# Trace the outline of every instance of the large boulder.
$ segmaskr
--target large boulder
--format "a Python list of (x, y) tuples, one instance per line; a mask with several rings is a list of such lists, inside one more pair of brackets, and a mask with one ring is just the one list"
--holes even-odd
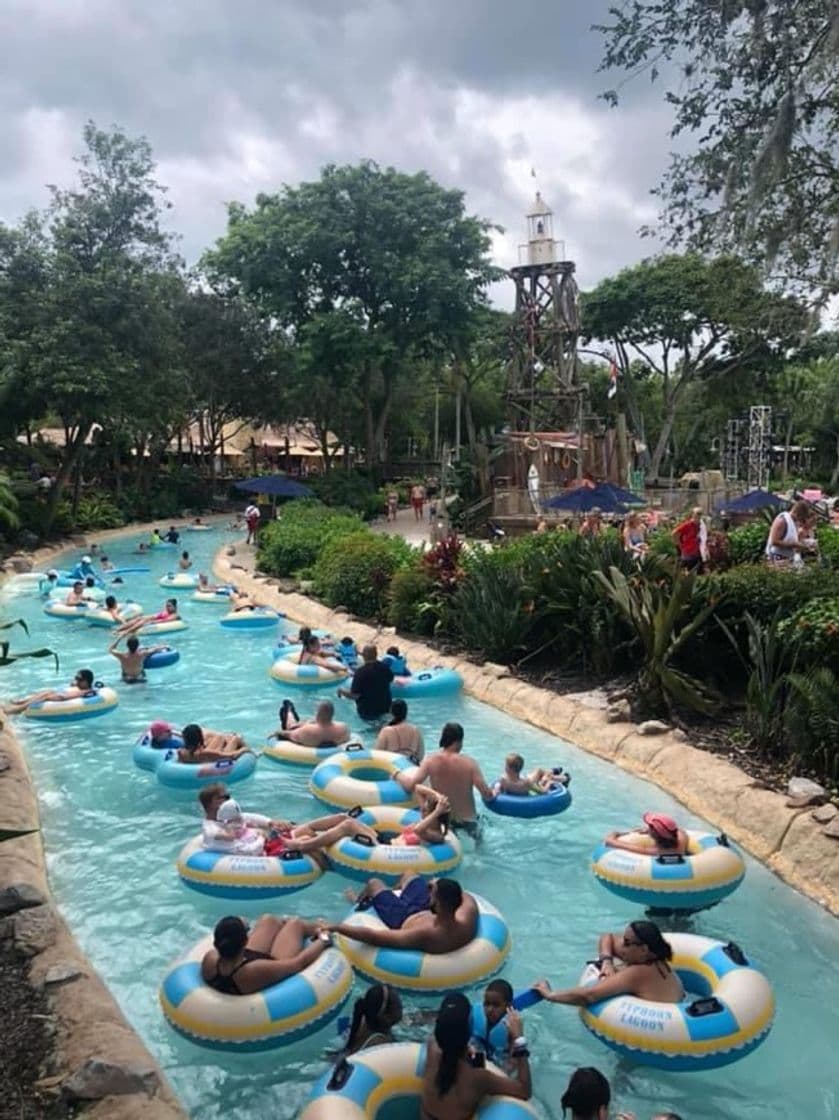
[(21, 910), (40, 906), (45, 904), (47, 900), (42, 891), (30, 884), (23, 882), (8, 885), (0, 890), (0, 917), (11, 915)]

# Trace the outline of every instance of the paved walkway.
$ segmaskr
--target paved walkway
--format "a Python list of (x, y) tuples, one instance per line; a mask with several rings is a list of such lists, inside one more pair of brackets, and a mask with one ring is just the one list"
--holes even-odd
[(417, 521), (412, 508), (400, 508), (397, 512), (396, 522), (389, 522), (384, 518), (380, 518), (370, 523), (370, 527), (374, 532), (401, 536), (409, 543), (415, 546), (422, 546), (430, 542), (430, 524), (428, 520), (428, 506), (426, 503), (423, 521)]

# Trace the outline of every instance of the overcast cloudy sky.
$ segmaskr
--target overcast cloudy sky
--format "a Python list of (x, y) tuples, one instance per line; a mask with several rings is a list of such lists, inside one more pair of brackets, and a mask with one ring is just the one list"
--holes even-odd
[(47, 204), (46, 183), (68, 183), (85, 119), (149, 137), (173, 205), (172, 226), (183, 235), (182, 252), (190, 263), (224, 230), (226, 200), (252, 201), (255, 194), (315, 176), (325, 162), (354, 162), (366, 156), (408, 172), (425, 168), (443, 184), (465, 189), (469, 210), (506, 227), (495, 247), (498, 264), (514, 265), (537, 170), (538, 185), (555, 213), (555, 229), (586, 286), (651, 252), (652, 244), (637, 237), (638, 227), (656, 215), (650, 192), (666, 162), (668, 115), (658, 91), (641, 82), (629, 89), (619, 110), (609, 109), (596, 95), (616, 79), (596, 73), (602, 42), (589, 26), (606, 14), (607, 0), (262, 0), (0, 0), (0, 36), (4, 56), (0, 88), (0, 221), (15, 222), (28, 208)]

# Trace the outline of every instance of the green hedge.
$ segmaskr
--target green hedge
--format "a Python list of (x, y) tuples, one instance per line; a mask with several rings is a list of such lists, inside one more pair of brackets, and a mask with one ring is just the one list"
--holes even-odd
[(434, 600), (435, 582), (421, 561), (417, 560), (410, 565), (396, 571), (390, 585), (387, 598), (387, 622), (401, 630), (428, 636), (433, 634), (438, 616), (434, 608)]
[(332, 540), (358, 533), (365, 528), (360, 517), (348, 510), (329, 509), (319, 502), (300, 502), (294, 501), (284, 507), (281, 520), (269, 523), (260, 530), (257, 563), (259, 570), (276, 577), (288, 577), (315, 565), (324, 549)]
[(753, 564), (763, 560), (769, 531), (769, 524), (764, 520), (758, 520), (732, 529), (727, 533), (729, 558), (731, 565)]
[(321, 502), (330, 507), (343, 507), (357, 513), (366, 521), (372, 520), (382, 515), (385, 509), (385, 500), (368, 477), (359, 471), (351, 471), (335, 468), (327, 473), (307, 480), (307, 484)]
[(377, 535), (365, 530), (348, 536), (336, 536), (326, 543), (314, 567), (313, 576), (316, 594), (333, 607), (342, 606), (351, 612), (366, 617), (382, 618), (385, 614), (391, 580), (398, 569), (409, 565), (414, 555), (413, 550), (402, 538)]
[(835, 671), (839, 670), (839, 597), (819, 597), (807, 602), (793, 614), (779, 623), (778, 634), (797, 656), (799, 666), (818, 666)]

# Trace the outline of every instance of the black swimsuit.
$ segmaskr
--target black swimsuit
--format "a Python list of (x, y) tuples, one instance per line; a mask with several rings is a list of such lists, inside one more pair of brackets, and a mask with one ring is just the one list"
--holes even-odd
[(245, 948), (242, 961), (227, 975), (222, 974), (217, 963), (215, 976), (207, 980), (208, 985), (223, 994), (239, 996), (243, 994), (238, 987), (234, 978), (236, 974), (248, 963), (259, 960), (273, 960), (270, 954)]

